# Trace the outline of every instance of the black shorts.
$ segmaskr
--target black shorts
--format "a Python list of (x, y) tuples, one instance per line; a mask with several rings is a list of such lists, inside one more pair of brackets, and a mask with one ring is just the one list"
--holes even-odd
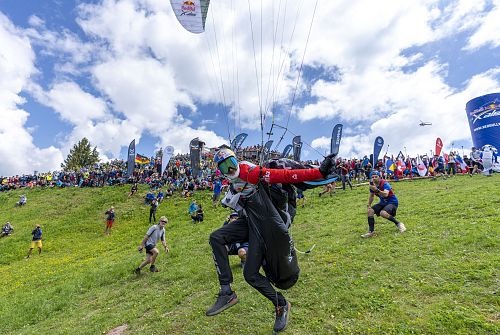
[(445, 171), (444, 167), (436, 167), (434, 171), (436, 172), (434, 173), (444, 173)]
[(221, 193), (213, 193), (212, 197), (212, 201), (214, 202), (219, 200)]
[(398, 205), (394, 204), (383, 204), (379, 203), (373, 206), (372, 207), (372, 208), (377, 216), (379, 216), (381, 211), (383, 210), (385, 211), (392, 216), (396, 216), (397, 209)]
[(145, 247), (147, 255), (148, 254), (153, 255), (152, 250), (156, 247), (153, 245), (146, 245)]

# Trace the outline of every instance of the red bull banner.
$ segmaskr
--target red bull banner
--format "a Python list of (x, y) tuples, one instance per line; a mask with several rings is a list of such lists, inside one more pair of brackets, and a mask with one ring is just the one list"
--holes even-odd
[(443, 145), (442, 141), (439, 137), (436, 139), (435, 154), (438, 156), (440, 156), (441, 151), (443, 147)]
[(500, 150), (500, 93), (493, 93), (475, 98), (466, 103), (466, 112), (468, 119), (471, 132), (472, 140), (474, 147), (481, 148), (486, 145), (490, 145)]

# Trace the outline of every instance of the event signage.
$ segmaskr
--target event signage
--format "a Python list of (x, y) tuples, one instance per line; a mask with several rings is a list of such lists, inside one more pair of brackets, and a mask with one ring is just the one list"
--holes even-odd
[(301, 152), (302, 144), (301, 140), (301, 136), (299, 135), (300, 136), (295, 136), (292, 141), (293, 149), (293, 159), (298, 162), (300, 161)]
[(340, 144), (342, 135), (342, 129), (343, 125), (341, 124), (337, 124), (333, 129), (332, 133), (331, 142), (330, 154), (334, 154), (337, 155), (339, 151)]
[(500, 150), (500, 93), (493, 93), (477, 97), (466, 103), (466, 112), (470, 127), (473, 144), (474, 147), (481, 148), (486, 145), (491, 145)]
[(127, 168), (127, 177), (129, 178), (133, 175), (135, 164), (136, 151), (135, 146), (135, 139), (130, 142), (128, 149)]
[(372, 164), (372, 165), (374, 169), (378, 161), (378, 158), (384, 144), (384, 141), (382, 137), (380, 136), (379, 136), (375, 139), (374, 144), (374, 148)]
[(443, 144), (441, 138), (438, 137), (436, 140), (435, 149), (435, 155), (440, 156), (442, 148), (443, 148)]

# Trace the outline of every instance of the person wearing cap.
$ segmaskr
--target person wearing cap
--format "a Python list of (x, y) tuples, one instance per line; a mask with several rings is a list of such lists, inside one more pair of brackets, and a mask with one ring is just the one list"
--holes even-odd
[(156, 259), (160, 251), (156, 248), (156, 244), (160, 241), (164, 247), (165, 252), (169, 253), (169, 249), (166, 243), (165, 238), (165, 226), (168, 220), (165, 216), (162, 216), (157, 224), (151, 226), (148, 230), (142, 241), (138, 248), (138, 251), (141, 252), (145, 249), (147, 254), (146, 259), (133, 271), (137, 274), (140, 274), (142, 268), (149, 264), (150, 264), (150, 272), (159, 272), (155, 265)]
[(6, 224), (2, 227), (2, 231), (0, 233), (0, 237), (8, 236), (11, 235), (14, 229), (10, 222), (6, 222)]
[(106, 218), (106, 226), (104, 234), (108, 236), (111, 232), (112, 227), (114, 223), (115, 217), (115, 213), (113, 205), (112, 207), (111, 205), (110, 209), (105, 212)]
[(35, 228), (31, 233), (33, 237), (30, 246), (30, 248), (26, 257), (27, 260), (31, 255), (32, 251), (36, 246), (38, 249), (38, 254), (40, 255), (42, 251), (42, 230), (40, 226), (40, 224), (37, 224)]
[[(287, 327), (291, 303), (279, 292), (272, 286), (277, 284), (275, 277), (272, 284), (267, 272), (265, 276), (259, 272), (266, 257), (275, 260), (277, 254), (288, 254), (287, 260), (291, 266), (293, 260), (294, 250), (290, 246), (294, 242), (282, 245), (286, 238), (279, 239), (279, 243), (271, 236), (261, 234), (256, 226), (273, 228), (280, 237), (288, 235), (282, 229), (288, 229), (284, 220), (274, 209), (260, 207), (258, 198), (263, 201), (264, 197), (266, 185), (279, 184), (290, 184), (323, 179), (332, 174), (334, 169), (333, 155), (327, 156), (319, 168), (299, 169), (276, 169), (257, 166), (249, 162), (238, 162), (233, 151), (223, 148), (216, 152), (214, 156), (214, 161), (222, 175), (230, 181), (229, 189), (225, 197), (222, 201), (224, 205), (246, 214), (240, 216), (230, 224), (226, 225), (211, 233), (209, 240), (211, 246), (220, 286), (220, 290), (215, 302), (206, 312), (206, 316), (213, 316), (236, 304), (238, 300), (236, 293), (232, 290), (231, 285), (233, 279), (226, 246), (229, 244), (250, 241), (243, 274), (246, 281), (263, 295), (274, 305), (275, 313), (274, 332), (282, 331)], [(282, 287), (291, 287), (298, 278), (298, 268), (289, 277), (285, 278)], [(269, 270), (270, 262), (266, 261), (266, 266)], [(286, 268), (289, 264), (281, 264)]]
[[(228, 255), (237, 255), (240, 259), (240, 264), (243, 269), (245, 266), (248, 249), (248, 241), (244, 241), (246, 242), (237, 242), (226, 245), (226, 247), (228, 251)], [(232, 212), (228, 217), (225, 221), (224, 220), (223, 226), (229, 224), (230, 224), (238, 219), (238, 213), (236, 212)]]
[[(369, 231), (360, 237), (367, 238), (372, 237), (376, 235), (374, 228), (375, 224), (374, 214), (382, 217), (394, 223), (402, 234), (406, 229), (405, 225), (397, 220), (395, 218), (398, 205), (398, 200), (393, 191), (390, 185), (386, 180), (382, 179), (379, 171), (373, 171), (371, 174), (371, 180), (369, 184), (370, 190), (369, 188), (370, 194), (367, 206)], [(371, 207), (375, 196), (379, 197), (379, 203)]]

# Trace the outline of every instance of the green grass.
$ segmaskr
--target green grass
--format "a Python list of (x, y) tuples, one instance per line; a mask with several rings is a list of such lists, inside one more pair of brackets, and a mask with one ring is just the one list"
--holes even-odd
[[(214, 301), (218, 285), (208, 240), (209, 233), (221, 225), (229, 211), (210, 208), (210, 192), (197, 193), (195, 198), (205, 206), (205, 223), (194, 226), (187, 214), (188, 200), (175, 197), (160, 205), (157, 216), (165, 215), (170, 219), (166, 229), (170, 254), (160, 253), (157, 264), (161, 272), (154, 274), (146, 272), (138, 278), (131, 272), (145, 257), (136, 250), (148, 227), (149, 207), (142, 204), (140, 196), (128, 198), (129, 186), (98, 189), (56, 189), (24, 191), (28, 197), (28, 205), (20, 208), (13, 207), (21, 192), (0, 193), (0, 225), (10, 220), (16, 229), (12, 236), (0, 239), (0, 334), (103, 334), (120, 325), (129, 325), (124, 334), (271, 334), (274, 317), (272, 305), (244, 281), (237, 259), (231, 258), (239, 304), (215, 317), (205, 317), (205, 311)], [(312, 253), (298, 256), (302, 274), (298, 283), (284, 294), (292, 303), (290, 326), (283, 334), (500, 334), (499, 268), (500, 264), (500, 174), (489, 178), (460, 176), (447, 180), (392, 183), (400, 202), (397, 217), (406, 224), (408, 232), (399, 234), (393, 224), (382, 219), (376, 219), (377, 237), (366, 240), (359, 238), (367, 229), (366, 215), (367, 185), (349, 191), (337, 190), (336, 196), (319, 198), (316, 190), (306, 192), (308, 203), (305, 209), (299, 209), (292, 232), (297, 247), (303, 251), (316, 244)], [(39, 222), (44, 232), (44, 253), (23, 260), (29, 246), (31, 230)], [(115, 206), (117, 219), (111, 236), (104, 236), (104, 211), (111, 205)]]

